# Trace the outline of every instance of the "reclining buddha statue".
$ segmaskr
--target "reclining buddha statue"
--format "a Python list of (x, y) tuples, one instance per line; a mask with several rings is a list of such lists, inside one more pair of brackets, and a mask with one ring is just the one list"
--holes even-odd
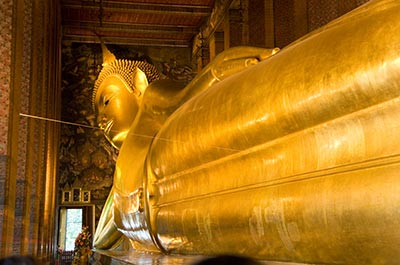
[(94, 244), (97, 249), (112, 249), (121, 238), (128, 238), (136, 251), (157, 251), (170, 254), (240, 254), (267, 260), (331, 264), (394, 264), (400, 260), (400, 154), (400, 1), (382, 0), (370, 2), (302, 38), (281, 50), (244, 47), (236, 47), (222, 52), (183, 89), (172, 80), (160, 79), (154, 67), (146, 63), (117, 59), (108, 56), (95, 86), (94, 101), (99, 123), (107, 138), (119, 151), (112, 189), (96, 231)]

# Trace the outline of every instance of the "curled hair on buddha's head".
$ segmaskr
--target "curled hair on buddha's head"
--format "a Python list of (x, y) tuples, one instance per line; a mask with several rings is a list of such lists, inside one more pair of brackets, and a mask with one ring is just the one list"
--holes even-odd
[[(121, 59), (116, 59), (114, 55), (108, 50), (104, 44), (102, 44), (103, 54), (103, 68), (100, 73), (95, 83), (93, 91), (92, 100), (92, 105), (95, 110), (95, 100), (97, 92), (100, 86), (104, 80), (110, 76), (118, 76), (121, 81), (125, 83), (125, 84), (129, 89), (134, 90), (136, 86), (135, 85), (135, 77), (138, 68), (145, 74), (148, 84), (160, 78), (159, 74), (155, 66), (146, 62), (142, 61), (136, 61)], [(134, 91), (141, 94), (145, 91)]]

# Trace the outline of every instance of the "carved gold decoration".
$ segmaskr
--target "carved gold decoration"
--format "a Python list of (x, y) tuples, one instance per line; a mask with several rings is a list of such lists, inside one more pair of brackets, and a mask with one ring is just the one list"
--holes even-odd
[(66, 185), (66, 186), (62, 188), (62, 204), (75, 204), (90, 203), (91, 199), (91, 191), (84, 188), (82, 188), (80, 181), (76, 180), (73, 185)]

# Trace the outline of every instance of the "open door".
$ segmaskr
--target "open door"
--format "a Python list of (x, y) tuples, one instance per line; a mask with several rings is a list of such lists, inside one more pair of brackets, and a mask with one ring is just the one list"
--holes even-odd
[(65, 265), (71, 264), (73, 257), (73, 253), (75, 245), (75, 240), (81, 231), (83, 226), (88, 226), (90, 232), (93, 238), (94, 230), (94, 216), (95, 210), (94, 205), (77, 205), (59, 206), (59, 222), (58, 243), (58, 247), (62, 250), (62, 254), (60, 255), (59, 260), (60, 265), (64, 264)]

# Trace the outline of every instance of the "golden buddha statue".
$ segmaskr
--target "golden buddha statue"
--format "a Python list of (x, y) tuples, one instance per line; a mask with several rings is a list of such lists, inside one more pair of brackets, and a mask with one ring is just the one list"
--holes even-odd
[(400, 260), (398, 226), (400, 222), (400, 73), (400, 1), (382, 0), (368, 3), (290, 45), (275, 54), (276, 50), (241, 47), (223, 52), (184, 89), (169, 80), (154, 80), (148, 83), (145, 70), (138, 66), (126, 76), (113, 72), (96, 83), (94, 100), (100, 123), (107, 136), (120, 150), (116, 165), (113, 188), (96, 232), (95, 248), (112, 248), (123, 235), (130, 240), (135, 249), (168, 253), (215, 255), (220, 254), (244, 254), (258, 259), (329, 264), (394, 264)]
[[(122, 228), (126, 222), (136, 222), (141, 225), (146, 225), (142, 211), (136, 213), (138, 220), (124, 220), (128, 217), (116, 215), (116, 207), (120, 207), (121, 213), (127, 208), (136, 208), (142, 201), (142, 195), (143, 187), (140, 179), (133, 176), (133, 170), (137, 170), (137, 175), (143, 169), (144, 159), (155, 134), (159, 131), (164, 122), (176, 109), (195, 95), (205, 90), (235, 73), (258, 63), (279, 51), (279, 48), (269, 49), (250, 47), (240, 47), (232, 48), (220, 54), (206, 67), (183, 89), (183, 84), (173, 80), (159, 79), (159, 74), (154, 66), (144, 62), (125, 60), (119, 60), (102, 44), (103, 54), (103, 68), (96, 81), (93, 96), (93, 106), (98, 114), (97, 120), (107, 139), (116, 149), (120, 149), (115, 171), (113, 187), (105, 206), (96, 231), (94, 244), (96, 248), (115, 248), (120, 243), (121, 235), (117, 230), (123, 231), (129, 235), (129, 227), (125, 232)], [(144, 226), (142, 233), (135, 232), (134, 238), (139, 237), (137, 241), (131, 240), (136, 248), (150, 250), (155, 250), (147, 228)], [(126, 165), (130, 165), (129, 170), (124, 173)], [(127, 138), (129, 143), (123, 144)], [(135, 155), (131, 156), (132, 150)]]

